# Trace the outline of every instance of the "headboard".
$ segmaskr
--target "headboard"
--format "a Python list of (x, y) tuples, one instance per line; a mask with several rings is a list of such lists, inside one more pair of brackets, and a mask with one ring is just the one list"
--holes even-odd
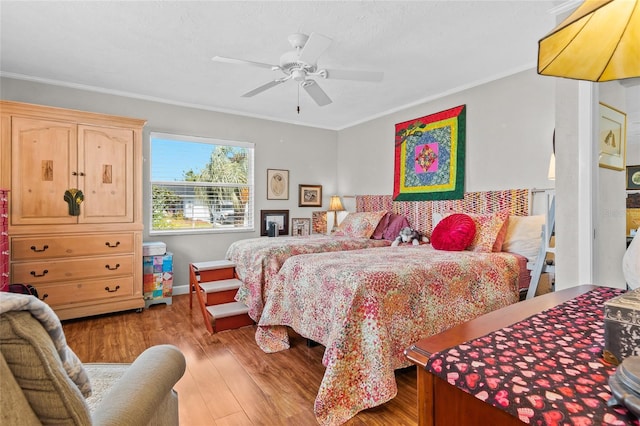
[(432, 227), (432, 213), (446, 213), (452, 211), (474, 213), (490, 213), (508, 209), (511, 215), (525, 216), (529, 214), (529, 189), (514, 189), (512, 190), (503, 190), (472, 192), (465, 193), (463, 199), (451, 200), (416, 201), (393, 201), (392, 195), (356, 195), (356, 211), (360, 212), (367, 211), (388, 211), (405, 216), (413, 228), (426, 235), (431, 235)]

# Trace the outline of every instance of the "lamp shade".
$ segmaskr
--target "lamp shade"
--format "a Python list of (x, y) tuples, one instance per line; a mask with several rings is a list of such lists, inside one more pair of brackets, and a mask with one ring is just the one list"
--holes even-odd
[(640, 4), (638, 0), (587, 0), (550, 33), (539, 41), (538, 62), (538, 74), (598, 82), (638, 77), (640, 77)]
[(339, 196), (333, 195), (335, 196), (331, 196), (328, 211), (343, 211), (344, 209)]

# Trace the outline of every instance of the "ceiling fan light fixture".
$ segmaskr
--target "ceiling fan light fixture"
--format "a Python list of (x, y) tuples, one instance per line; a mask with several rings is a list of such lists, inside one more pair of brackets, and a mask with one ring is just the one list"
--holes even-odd
[(304, 82), (306, 79), (306, 72), (302, 69), (297, 68), (292, 70), (291, 71), (291, 77), (295, 80), (300, 82)]
[(263, 68), (268, 68), (273, 71), (281, 71), (284, 76), (268, 82), (242, 95), (242, 97), (252, 97), (286, 81), (291, 79), (297, 81), (318, 106), (324, 106), (333, 102), (316, 81), (308, 77), (320, 77), (324, 79), (334, 79), (377, 82), (382, 80), (384, 74), (380, 72), (368, 71), (324, 69), (317, 70), (317, 61), (320, 56), (329, 46), (332, 40), (321, 34), (313, 33), (309, 36), (299, 33), (288, 36), (288, 41), (295, 50), (286, 52), (280, 56), (280, 65), (276, 65), (239, 59), (216, 56), (212, 59), (217, 62), (253, 66)]

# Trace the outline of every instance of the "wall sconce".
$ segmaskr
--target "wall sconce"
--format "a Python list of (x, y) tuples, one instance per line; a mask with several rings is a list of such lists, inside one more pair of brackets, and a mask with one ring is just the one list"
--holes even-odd
[(538, 74), (598, 82), (638, 77), (640, 76), (640, 55), (638, 55), (638, 28), (640, 28), (640, 8), (637, 0), (606, 0), (602, 1), (585, 1), (566, 19), (551, 32), (539, 41), (538, 64)]
[(334, 213), (334, 224), (332, 229), (332, 233), (336, 228), (338, 224), (337, 221), (337, 212), (339, 211), (343, 211), (345, 210), (342, 204), (339, 196), (336, 195), (332, 196), (331, 195), (328, 211), (333, 211)]

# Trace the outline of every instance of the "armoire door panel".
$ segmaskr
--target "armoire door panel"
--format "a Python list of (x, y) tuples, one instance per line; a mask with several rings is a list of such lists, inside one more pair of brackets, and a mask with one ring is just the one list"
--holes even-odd
[(133, 222), (133, 193), (131, 180), (133, 176), (133, 153), (134, 135), (132, 129), (125, 129), (80, 125), (78, 129), (78, 145), (79, 167), (82, 171), (79, 180), (83, 189), (85, 200), (82, 207), (83, 211), (79, 221), (83, 223)]
[(77, 164), (76, 125), (71, 123), (19, 117), (12, 117), (12, 175), (13, 187), (19, 190), (12, 190), (12, 202), (11, 221), (13, 225), (40, 224), (62, 224), (77, 223), (77, 217), (69, 215), (68, 205), (64, 198), (66, 190), (77, 186), (77, 178), (72, 174)]

